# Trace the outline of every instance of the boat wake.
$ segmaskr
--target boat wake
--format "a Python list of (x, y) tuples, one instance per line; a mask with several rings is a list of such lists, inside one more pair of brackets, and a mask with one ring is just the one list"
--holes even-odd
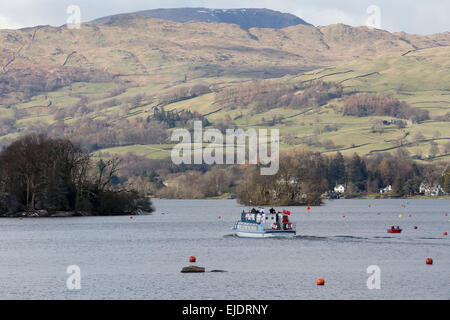
[[(322, 241), (345, 242), (365, 242), (369, 243), (390, 244), (394, 243), (399, 244), (418, 244), (419, 241), (422, 244), (428, 244), (437, 245), (450, 246), (450, 244), (446, 243), (439, 243), (433, 242), (428, 243), (422, 240), (442, 240), (446, 238), (431, 237), (409, 238), (401, 238), (393, 236), (384, 236), (364, 237), (347, 235), (327, 236), (298, 235), (289, 238), (280, 236), (280, 237), (275, 236), (267, 239), (288, 241), (292, 240), (313, 241)], [(222, 237), (227, 238), (241, 238), (234, 234), (227, 234)]]
[(399, 244), (412, 244), (416, 245), (419, 241), (422, 244), (441, 245), (446, 246), (450, 246), (450, 244), (448, 243), (424, 242), (423, 240), (442, 240), (446, 238), (429, 237), (411, 238), (400, 238), (393, 236), (384, 236), (364, 237), (344, 235), (332, 236), (317, 236), (301, 235), (297, 235), (292, 238), (297, 240), (316, 241), (324, 241), (347, 242), (365, 242), (369, 243), (390, 244), (394, 243)]
[(222, 236), (225, 238), (238, 238), (237, 235), (233, 234), (227, 234)]
[(345, 241), (350, 240), (348, 241), (355, 240), (370, 240), (369, 238), (353, 236), (346, 235), (330, 236), (312, 236), (299, 235), (295, 236), (295, 239), (302, 240), (322, 241), (330, 241), (328, 240), (337, 241)]

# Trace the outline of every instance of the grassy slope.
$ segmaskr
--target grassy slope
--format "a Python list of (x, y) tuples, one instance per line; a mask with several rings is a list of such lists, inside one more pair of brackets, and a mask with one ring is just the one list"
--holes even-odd
[[(418, 51), (405, 56), (397, 55), (389, 55), (371, 60), (360, 59), (343, 66), (318, 70), (295, 77), (285, 77), (282, 81), (301, 81), (318, 79), (343, 83), (346, 92), (371, 92), (392, 95), (408, 102), (413, 106), (428, 109), (432, 117), (442, 115), (450, 111), (450, 90), (447, 86), (450, 82), (449, 63), (450, 48), (445, 47)], [(413, 124), (404, 129), (398, 129), (394, 126), (387, 126), (382, 135), (371, 132), (371, 120), (375, 118), (390, 121), (390, 117), (371, 117), (365, 118), (345, 117), (328, 106), (323, 106), (319, 112), (315, 110), (293, 117), (298, 111), (287, 109), (276, 109), (260, 114), (253, 114), (247, 109), (223, 110), (208, 117), (213, 123), (229, 115), (233, 118), (241, 114), (245, 115), (234, 123), (242, 128), (264, 128), (260, 124), (262, 118), (271, 119), (273, 115), (281, 116), (287, 118), (275, 127), (280, 129), (282, 135), (295, 135), (298, 139), (300, 148), (309, 148), (301, 143), (301, 139), (307, 136), (315, 135), (315, 129), (326, 124), (336, 124), (340, 129), (336, 132), (324, 133), (318, 137), (321, 141), (332, 140), (339, 149), (351, 148), (341, 152), (348, 155), (356, 151), (361, 154), (368, 154), (372, 151), (390, 148), (397, 145), (396, 140), (409, 132), (409, 138), (406, 142), (411, 142), (415, 134), (420, 133), (428, 139), (433, 138), (436, 131), (440, 132), (440, 139), (436, 140), (441, 150), (445, 149), (444, 144), (450, 142), (444, 138), (450, 138), (450, 127), (448, 123), (430, 120), (421, 124)], [(204, 114), (217, 110), (218, 106), (214, 104), (213, 93), (197, 98), (172, 104), (165, 108), (169, 109), (190, 109)], [(152, 157), (162, 157), (171, 154), (168, 150), (155, 153), (153, 149), (159, 146), (149, 146), (147, 150), (141, 146), (130, 147), (107, 149), (112, 152), (135, 152)], [(428, 154), (430, 143), (425, 142), (415, 145), (409, 145), (405, 148), (413, 155), (420, 154), (424, 157)], [(338, 106), (342, 105), (342, 100), (335, 100), (330, 103)], [(438, 161), (446, 161), (449, 157), (437, 158)], [(360, 77), (374, 72), (378, 73), (367, 77)], [(293, 146), (281, 145), (282, 150)], [(321, 147), (318, 151), (329, 152)], [(361, 147), (352, 148), (352, 144)]]

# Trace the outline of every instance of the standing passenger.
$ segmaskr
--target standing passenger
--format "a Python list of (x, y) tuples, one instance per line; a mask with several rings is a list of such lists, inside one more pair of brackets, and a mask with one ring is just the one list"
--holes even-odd
[(283, 230), (286, 230), (287, 229), (287, 225), (289, 221), (288, 222), (288, 217), (289, 216), (285, 215), (284, 214), (282, 222), (283, 226)]

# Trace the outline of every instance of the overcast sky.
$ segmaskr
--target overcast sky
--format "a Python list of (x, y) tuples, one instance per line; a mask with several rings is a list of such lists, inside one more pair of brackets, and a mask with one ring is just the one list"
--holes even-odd
[(410, 33), (429, 34), (450, 31), (450, 0), (293, 0), (187, 0), (0, 0), (0, 29), (7, 28), (17, 28), (47, 24), (58, 26), (66, 23), (69, 16), (66, 12), (69, 5), (78, 5), (81, 10), (81, 18), (83, 22), (108, 15), (157, 8), (192, 7), (225, 8), (267, 8), (292, 13), (315, 25), (327, 25), (335, 23), (344, 23), (354, 26), (365, 25), (369, 17), (366, 9), (372, 5), (378, 6), (381, 11), (380, 18), (381, 28), (392, 32), (403, 31)]

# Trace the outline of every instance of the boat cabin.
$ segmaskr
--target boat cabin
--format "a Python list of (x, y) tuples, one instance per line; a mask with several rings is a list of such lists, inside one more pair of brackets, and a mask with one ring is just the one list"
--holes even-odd
[(242, 211), (241, 222), (260, 224), (264, 225), (263, 226), (264, 230), (291, 230), (293, 225), (289, 220), (289, 216), (285, 213), (272, 211), (270, 212), (265, 212), (264, 210), (255, 212), (253, 210), (249, 212)]

